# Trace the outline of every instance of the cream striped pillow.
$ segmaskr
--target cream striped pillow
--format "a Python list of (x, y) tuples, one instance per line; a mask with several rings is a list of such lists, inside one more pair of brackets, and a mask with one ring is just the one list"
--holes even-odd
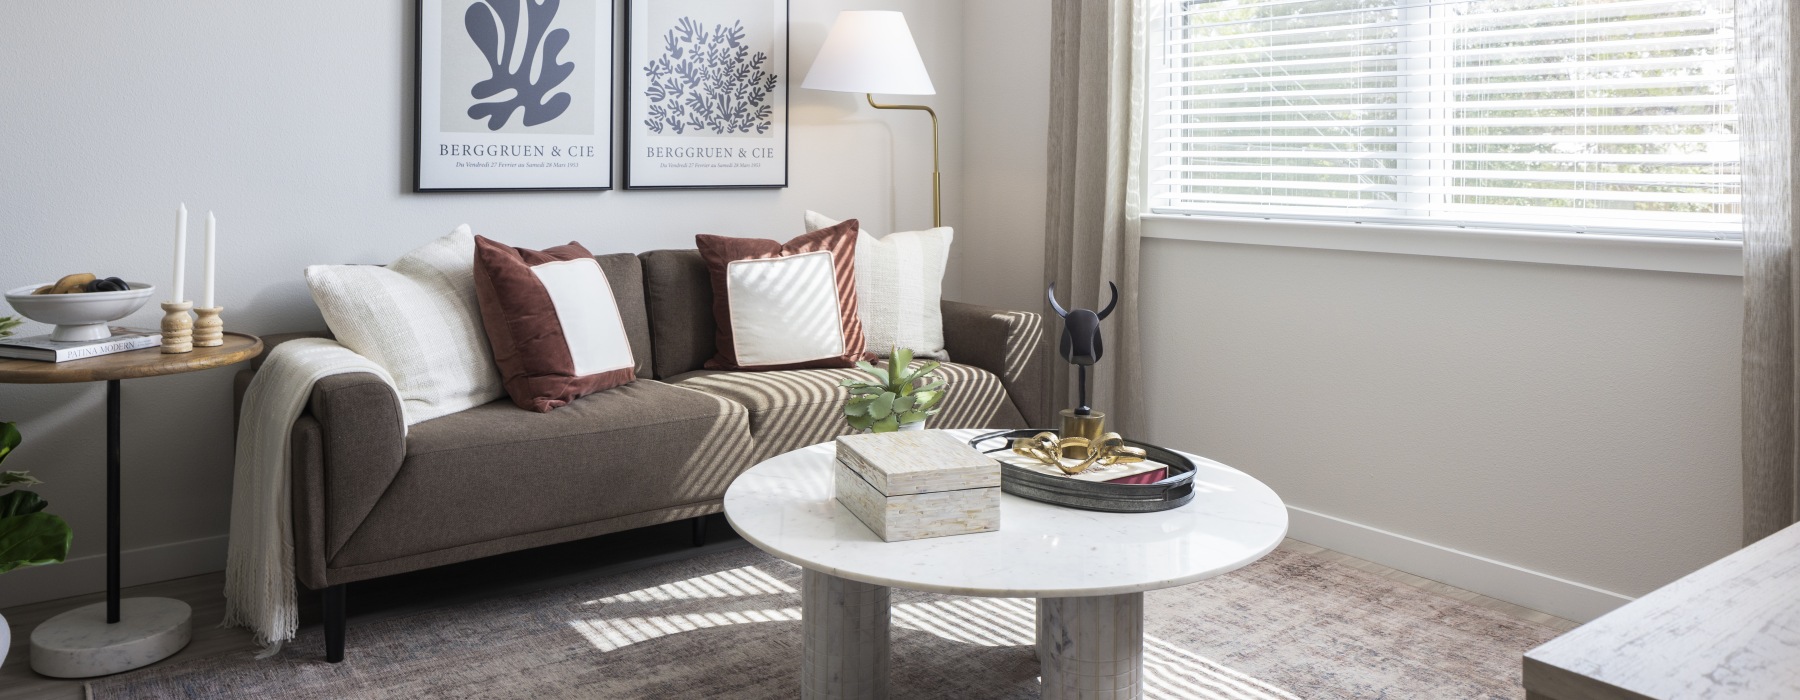
[[(858, 236), (856, 257), (857, 303), (869, 351), (886, 358), (895, 346), (913, 349), (915, 358), (945, 358), (941, 308), (942, 284), (953, 235), (951, 227), (939, 227), (921, 231), (896, 232), (877, 238), (864, 230)], [(805, 214), (805, 232), (831, 227), (840, 222), (808, 210)]]
[(386, 267), (371, 265), (313, 265), (304, 271), (312, 296), (337, 340), (349, 349), (383, 366), (395, 378), (407, 426), (488, 403), (504, 395), (504, 386), (495, 365), (481, 319), (474, 282), (474, 239), (468, 225), (461, 225), (449, 235), (407, 253)]

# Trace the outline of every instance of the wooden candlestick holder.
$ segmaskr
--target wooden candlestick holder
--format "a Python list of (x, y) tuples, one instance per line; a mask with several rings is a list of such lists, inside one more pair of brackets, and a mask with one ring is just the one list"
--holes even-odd
[(191, 352), (193, 348), (193, 335), (194, 323), (190, 314), (193, 304), (187, 301), (180, 302), (165, 302), (160, 305), (165, 313), (160, 325), (162, 338), (161, 352), (165, 354), (175, 354)]
[(223, 329), (221, 317), (222, 307), (214, 307), (193, 309), (197, 316), (193, 326), (193, 345), (199, 347), (215, 347), (223, 345)]

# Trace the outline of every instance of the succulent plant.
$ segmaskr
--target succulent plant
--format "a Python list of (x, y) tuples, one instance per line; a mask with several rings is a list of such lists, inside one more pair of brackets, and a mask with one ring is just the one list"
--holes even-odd
[(942, 363), (930, 361), (911, 369), (912, 350), (904, 348), (895, 348), (884, 368), (865, 361), (858, 362), (857, 367), (867, 375), (843, 380), (839, 385), (847, 389), (849, 397), (843, 409), (846, 421), (854, 428), (876, 432), (894, 432), (902, 425), (922, 422), (936, 413), (945, 393), (945, 382), (932, 374)]
[(8, 337), (12, 335), (15, 329), (24, 322), (16, 317), (8, 316), (0, 316), (0, 337)]

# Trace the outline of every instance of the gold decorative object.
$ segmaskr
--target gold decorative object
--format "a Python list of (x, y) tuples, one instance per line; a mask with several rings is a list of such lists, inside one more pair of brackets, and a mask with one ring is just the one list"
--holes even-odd
[[(1061, 437), (1049, 432), (1042, 432), (1030, 438), (1018, 438), (1013, 441), (1012, 450), (1015, 454), (1031, 458), (1049, 466), (1054, 466), (1067, 475), (1080, 474), (1095, 466), (1142, 462), (1148, 458), (1144, 450), (1126, 445), (1122, 437), (1116, 433), (1106, 433), (1094, 439), (1079, 436)], [(1073, 466), (1066, 465), (1061, 457), (1072, 450), (1079, 451), (1082, 462)]]
[(217, 347), (223, 345), (223, 329), (221, 316), (222, 307), (194, 308), (197, 317), (193, 325), (193, 345), (199, 347)]
[[(1064, 409), (1060, 411), (1061, 421), (1061, 429), (1060, 434), (1066, 438), (1083, 438), (1089, 441), (1099, 440), (1104, 433), (1106, 413), (1093, 411), (1084, 414), (1075, 409)], [(1067, 458), (1082, 459), (1087, 455), (1086, 446), (1066, 448), (1062, 455)]]
[(190, 312), (193, 306), (191, 302), (165, 302), (160, 305), (165, 312), (160, 326), (162, 338), (161, 353), (166, 354), (177, 354), (191, 352), (193, 348), (193, 332), (194, 324)]

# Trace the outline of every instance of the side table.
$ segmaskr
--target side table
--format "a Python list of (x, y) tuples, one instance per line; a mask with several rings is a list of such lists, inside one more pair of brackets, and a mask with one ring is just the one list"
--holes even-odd
[(120, 568), (121, 450), (120, 427), (121, 381), (128, 379), (177, 374), (226, 366), (251, 359), (260, 353), (264, 344), (257, 336), (226, 332), (222, 346), (201, 348), (182, 354), (162, 354), (158, 347), (60, 363), (0, 359), (0, 383), (35, 384), (105, 381), (107, 386), (106, 423), (107, 451), (107, 600), (64, 612), (41, 624), (31, 632), (30, 662), (34, 671), (48, 677), (81, 678), (116, 673), (148, 665), (176, 653), (189, 642), (191, 609), (185, 602), (166, 598), (120, 598)]

